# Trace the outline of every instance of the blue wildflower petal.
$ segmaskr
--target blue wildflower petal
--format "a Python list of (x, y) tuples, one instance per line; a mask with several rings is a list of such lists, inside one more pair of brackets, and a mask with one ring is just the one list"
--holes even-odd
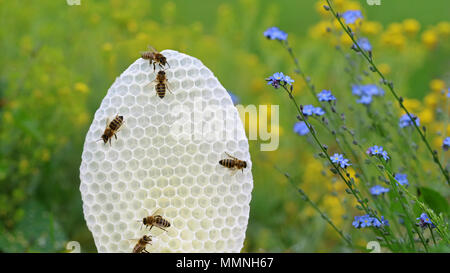
[(342, 14), (342, 18), (345, 20), (346, 24), (352, 24), (356, 22), (358, 18), (359, 19), (363, 19), (363, 17), (361, 11), (357, 10), (351, 10), (347, 11)]
[[(413, 122), (409, 117), (407, 114), (403, 114), (405, 115), (402, 115), (399, 121), (399, 127), (402, 128), (410, 126), (413, 126)], [(420, 127), (420, 121), (418, 117), (413, 114), (411, 114), (412, 118), (418, 127), (419, 125)]]
[(307, 134), (309, 133), (309, 129), (304, 121), (300, 121), (300, 122), (295, 123), (294, 128), (293, 127), (294, 132), (302, 136)]
[(443, 142), (443, 145), (442, 146), (445, 151), (448, 151), (448, 149), (450, 146), (450, 137), (446, 137)]
[(362, 49), (366, 51), (372, 51), (372, 47), (368, 39), (363, 37), (364, 38), (360, 38), (357, 42), (358, 44), (361, 48)]
[(325, 90), (321, 91), (321, 92), (317, 94), (319, 101), (329, 101), (336, 100), (336, 98), (332, 95), (331, 91), (327, 90)]
[(394, 177), (398, 182), (400, 184), (403, 186), (407, 186), (409, 185), (407, 177), (407, 174), (397, 173), (396, 173)]

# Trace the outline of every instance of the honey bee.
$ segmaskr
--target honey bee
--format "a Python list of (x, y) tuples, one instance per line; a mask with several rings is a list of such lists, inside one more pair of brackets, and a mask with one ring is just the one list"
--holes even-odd
[(157, 227), (167, 232), (168, 231), (164, 228), (167, 228), (171, 226), (170, 222), (165, 219), (160, 215), (158, 214), (160, 211), (160, 209), (158, 209), (150, 216), (146, 216), (148, 217), (143, 218), (142, 223), (144, 225), (147, 227), (150, 226), (150, 229), (148, 230), (151, 230), (153, 226)]
[(117, 139), (116, 133), (119, 131), (123, 123), (123, 116), (116, 115), (116, 116), (110, 123), (109, 121), (109, 117), (106, 122), (106, 127), (102, 136), (101, 135), (101, 139), (99, 141), (103, 140), (105, 144), (109, 141), (109, 142), (111, 146), (111, 140), (113, 136)]
[(147, 236), (148, 235), (144, 235), (143, 237), (139, 239), (137, 243), (134, 247), (132, 253), (149, 253), (146, 249), (147, 244), (150, 244), (151, 246), (152, 238), (151, 240), (151, 235)]
[(219, 161), (219, 164), (227, 168), (235, 170), (239, 170), (240, 169), (243, 173), (243, 169), (247, 167), (247, 165), (246, 161), (244, 161), (240, 160), (235, 157), (232, 156), (227, 153), (225, 154), (229, 157), (231, 157), (227, 159), (223, 159)]
[(159, 71), (154, 82), (156, 82), (155, 89), (155, 90), (157, 94), (161, 99), (164, 98), (166, 92), (166, 88), (172, 93), (168, 86), (168, 82), (165, 71)]
[(151, 65), (153, 64), (154, 71), (156, 69), (156, 65), (157, 63), (162, 70), (166, 64), (167, 65), (170, 67), (165, 56), (152, 47), (150, 46), (148, 46), (148, 51), (141, 52), (141, 57), (146, 60), (149, 60), (149, 64)]

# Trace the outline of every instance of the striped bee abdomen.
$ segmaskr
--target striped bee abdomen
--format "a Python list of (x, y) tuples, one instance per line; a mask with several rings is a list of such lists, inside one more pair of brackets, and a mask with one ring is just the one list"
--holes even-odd
[(155, 88), (156, 88), (157, 95), (162, 99), (163, 98), (164, 98), (166, 91), (166, 85), (163, 83), (158, 83)]
[(118, 116), (109, 124), (109, 128), (113, 130), (117, 130), (122, 124), (123, 120), (123, 116)]
[(156, 225), (158, 225), (162, 227), (170, 227), (170, 222), (166, 220), (160, 216), (158, 217), (159, 216), (154, 217), (156, 218), (155, 221)]
[(225, 167), (229, 168), (233, 168), (235, 165), (235, 160), (233, 159), (223, 159), (219, 161), (219, 164)]

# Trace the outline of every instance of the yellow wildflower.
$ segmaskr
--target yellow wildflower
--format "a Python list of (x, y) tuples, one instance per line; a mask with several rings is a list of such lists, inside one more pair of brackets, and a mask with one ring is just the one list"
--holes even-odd
[(107, 42), (105, 43), (104, 43), (102, 47), (103, 51), (111, 51), (112, 49), (112, 44)]
[(415, 99), (409, 99), (405, 98), (403, 102), (404, 106), (410, 111), (413, 112), (417, 112), (421, 107), (421, 102), (419, 100)]
[(362, 23), (361, 30), (363, 34), (370, 35), (375, 35), (379, 33), (382, 29), (382, 25), (378, 22), (368, 21), (366, 21)]
[(81, 82), (76, 82), (74, 88), (75, 90), (85, 94), (89, 92), (89, 88), (86, 84)]
[(48, 149), (43, 149), (41, 153), (41, 160), (45, 162), (49, 161), (50, 157), (50, 153)]
[(437, 30), (439, 34), (445, 37), (446, 37), (450, 36), (450, 22), (440, 22), (437, 26)]
[(418, 116), (421, 122), (425, 123), (429, 123), (429, 122), (433, 121), (434, 117), (434, 113), (431, 109), (427, 108), (426, 108), (418, 114)]
[(431, 29), (426, 31), (422, 34), (422, 42), (428, 49), (432, 49), (435, 48), (438, 42), (438, 37), (435, 31)]
[(403, 21), (403, 28), (406, 33), (411, 36), (416, 35), (420, 28), (420, 24), (417, 20), (413, 19), (407, 19)]
[(439, 99), (436, 94), (432, 93), (430, 94), (429, 94), (424, 98), (425, 104), (428, 107), (435, 108), (438, 102), (438, 98)]
[(433, 79), (430, 83), (430, 89), (435, 92), (443, 92), (441, 91), (445, 89), (445, 82), (443, 80), (437, 79)]
[(388, 64), (384, 63), (380, 64), (378, 66), (379, 71), (383, 74), (386, 75), (390, 74), (391, 70), (391, 68)]

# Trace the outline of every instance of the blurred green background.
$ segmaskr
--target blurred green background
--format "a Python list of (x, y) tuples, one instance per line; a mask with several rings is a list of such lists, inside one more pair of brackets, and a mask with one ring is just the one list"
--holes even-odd
[[(337, 90), (338, 96), (353, 101), (349, 90), (350, 80), (344, 77), (345, 58), (334, 49), (336, 38), (328, 37), (320, 23), (326, 24), (328, 18), (319, 11), (317, 1), (263, 0), (207, 1), (198, 0), (172, 1), (95, 1), (81, 0), (81, 6), (70, 6), (64, 1), (12, 1), (0, 0), (0, 70), (0, 252), (47, 252), (64, 251), (66, 241), (79, 241), (83, 252), (96, 252), (92, 237), (85, 224), (79, 188), (79, 169), (84, 138), (95, 111), (115, 78), (130, 65), (149, 44), (160, 50), (170, 48), (197, 57), (214, 72), (224, 86), (240, 97), (242, 104), (281, 104), (280, 123), (281, 141), (279, 151), (261, 153), (257, 142), (251, 143), (255, 187), (253, 193), (247, 237), (243, 251), (255, 252), (262, 251), (281, 252), (348, 251), (333, 231), (299, 199), (281, 175), (272, 168), (274, 163), (295, 177), (310, 196), (345, 230), (351, 230), (351, 216), (346, 205), (334, 194), (343, 190), (334, 184), (319, 183), (330, 179), (325, 176), (317, 178), (322, 169), (321, 163), (315, 161), (309, 145), (291, 132), (296, 117), (285, 98), (277, 95), (266, 85), (264, 78), (277, 71), (293, 74), (293, 67), (286, 52), (275, 42), (266, 40), (262, 34), (267, 28), (275, 25), (288, 32), (290, 41), (304, 68), (320, 89), (329, 88)], [(441, 131), (442, 124), (436, 123), (427, 111), (427, 94), (441, 84), (448, 84), (450, 69), (449, 39), (448, 12), (450, 5), (447, 0), (423, 1), (395, 1), (381, 0), (382, 6), (368, 6), (365, 1), (335, 1), (344, 8), (359, 6), (372, 24), (362, 29), (373, 40), (375, 56), (389, 77), (394, 79), (402, 95), (411, 98), (407, 102), (423, 115), (422, 120)], [(300, 89), (298, 95), (306, 94), (300, 78), (294, 77)], [(367, 241), (364, 235), (354, 235), (363, 242)], [(417, 24), (403, 21), (412, 17)], [(312, 101), (310, 97), (305, 97), (305, 103)], [(436, 146), (443, 140), (437, 137)]]

